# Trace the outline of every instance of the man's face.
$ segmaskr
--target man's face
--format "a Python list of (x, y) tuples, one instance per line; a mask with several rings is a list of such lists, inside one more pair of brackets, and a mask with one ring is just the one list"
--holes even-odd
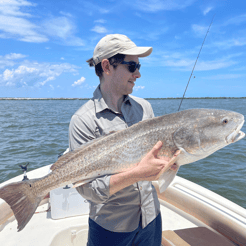
[[(114, 70), (111, 82), (111, 84), (114, 90), (117, 94), (123, 95), (127, 95), (132, 93), (135, 83), (136, 79), (141, 77), (141, 75), (138, 69), (134, 70), (136, 71), (132, 73), (128, 70), (128, 65), (124, 64), (119, 64), (115, 70)], [(133, 61), (137, 63), (139, 63), (139, 61), (138, 56), (128, 55), (127, 55), (124, 60), (124, 61), (128, 62)]]

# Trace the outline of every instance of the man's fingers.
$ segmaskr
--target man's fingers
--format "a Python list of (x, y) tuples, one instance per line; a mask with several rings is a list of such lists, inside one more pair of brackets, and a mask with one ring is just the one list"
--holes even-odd
[(176, 163), (174, 163), (170, 168), (170, 170), (176, 171), (178, 167)]
[(161, 141), (158, 141), (152, 149), (151, 152), (156, 158), (157, 156), (157, 155), (163, 144)]
[(177, 150), (171, 159), (166, 166), (162, 169), (158, 175), (157, 179), (158, 178), (159, 180), (159, 178), (163, 173), (169, 169), (170, 169), (170, 168), (176, 161), (178, 157), (181, 152), (181, 150)]
[(178, 157), (181, 152), (181, 150), (177, 150), (174, 154), (170, 161), (169, 161), (168, 165), (169, 167), (173, 164), (174, 164)]
[(164, 172), (170, 168), (171, 168), (172, 165), (175, 164), (176, 161), (178, 157), (181, 152), (181, 150), (177, 150), (174, 154), (170, 161), (169, 162), (166, 169), (165, 167), (164, 170), (165, 168)]

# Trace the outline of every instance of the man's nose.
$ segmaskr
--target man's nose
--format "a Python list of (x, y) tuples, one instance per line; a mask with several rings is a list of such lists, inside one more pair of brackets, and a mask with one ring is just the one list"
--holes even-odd
[(136, 69), (134, 73), (133, 72), (133, 76), (136, 80), (136, 78), (140, 78), (141, 76), (140, 71), (139, 73), (139, 69)]

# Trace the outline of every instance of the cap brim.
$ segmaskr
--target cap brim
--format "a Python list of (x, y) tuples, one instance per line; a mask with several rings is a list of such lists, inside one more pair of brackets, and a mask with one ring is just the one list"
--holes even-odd
[(130, 55), (137, 55), (139, 57), (144, 57), (149, 56), (152, 52), (152, 47), (135, 47), (130, 49), (129, 49), (119, 53), (119, 54)]

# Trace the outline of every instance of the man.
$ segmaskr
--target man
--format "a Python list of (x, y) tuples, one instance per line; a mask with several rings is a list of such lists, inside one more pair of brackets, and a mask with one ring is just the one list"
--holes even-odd
[[(136, 167), (125, 172), (113, 175), (108, 175), (98, 178), (91, 182), (77, 188), (77, 190), (90, 204), (88, 246), (101, 245), (120, 245), (124, 246), (131, 245), (140, 245), (157, 246), (161, 245), (161, 225), (160, 206), (155, 189), (150, 181), (157, 180), (163, 169), (170, 165), (169, 159), (160, 159), (157, 155), (163, 143), (158, 142), (148, 154), (140, 161)], [(145, 57), (151, 54), (153, 48), (149, 47), (137, 47), (126, 35), (115, 34), (108, 35), (101, 39), (95, 48), (92, 58), (87, 61), (90, 66), (95, 66), (95, 70), (100, 80), (100, 84), (95, 91), (92, 99), (82, 106), (72, 117), (69, 128), (69, 143), (70, 151), (91, 140), (114, 131), (124, 129), (140, 121), (154, 117), (153, 111), (149, 102), (145, 100), (132, 96), (128, 95), (132, 93), (136, 80), (141, 76), (139, 70), (140, 68), (139, 57)], [(176, 169), (175, 164), (169, 168)]]

